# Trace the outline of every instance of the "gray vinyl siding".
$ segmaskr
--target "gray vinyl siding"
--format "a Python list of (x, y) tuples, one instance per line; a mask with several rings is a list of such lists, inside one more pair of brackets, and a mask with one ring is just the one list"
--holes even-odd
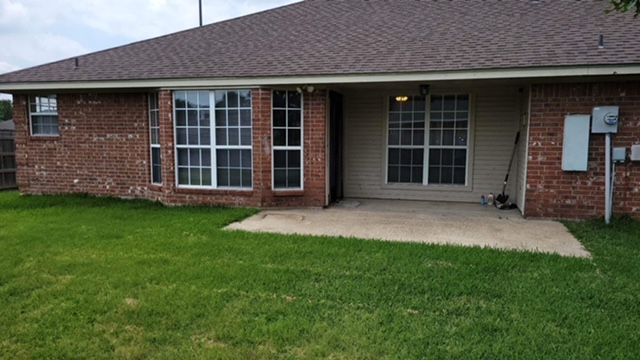
[[(463, 187), (428, 185), (386, 184), (386, 103), (389, 95), (398, 94), (383, 90), (362, 90), (345, 92), (345, 165), (344, 180), (346, 197), (471, 202), (479, 202), (482, 194), (486, 195), (492, 192), (496, 195), (501, 191), (519, 124), (522, 94), (516, 88), (449, 90), (431, 91), (436, 94), (472, 93), (472, 111), (468, 186)], [(507, 192), (515, 201), (520, 158), (517, 155), (513, 167)]]

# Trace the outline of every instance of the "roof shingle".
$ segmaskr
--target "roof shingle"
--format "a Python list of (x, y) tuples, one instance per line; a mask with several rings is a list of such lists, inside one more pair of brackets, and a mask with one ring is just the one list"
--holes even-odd
[[(307, 0), (292, 5), (91, 54), (79, 56), (80, 67), (74, 70), (74, 59), (69, 59), (1, 75), (0, 83), (159, 79), (219, 78), (276, 76), (398, 73), (582, 65), (640, 64), (640, 21), (629, 14), (603, 13), (611, 5), (603, 0), (576, 1), (478, 0), (427, 1), (405, 0)], [(597, 48), (600, 34), (605, 38), (605, 48)]]

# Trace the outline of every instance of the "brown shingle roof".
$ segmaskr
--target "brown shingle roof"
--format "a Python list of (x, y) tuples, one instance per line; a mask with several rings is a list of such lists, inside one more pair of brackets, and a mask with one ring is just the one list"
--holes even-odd
[[(307, 0), (292, 5), (79, 57), (80, 67), (74, 71), (74, 60), (70, 59), (19, 71), (0, 76), (0, 83), (46, 82), (100, 80), (212, 78), (337, 74), (393, 73), (579, 65), (640, 64), (640, 21), (629, 14), (603, 13), (611, 5), (605, 0), (576, 1), (554, 0), (531, 1), (527, 0), (421, 0)], [(605, 48), (598, 49), (599, 34), (604, 34)]]

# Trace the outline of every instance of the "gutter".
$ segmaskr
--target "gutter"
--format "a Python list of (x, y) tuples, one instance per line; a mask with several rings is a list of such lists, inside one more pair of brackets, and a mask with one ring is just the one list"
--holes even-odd
[(124, 80), (88, 81), (31, 82), (17, 83), (0, 83), (0, 92), (14, 92), (38, 90), (68, 90), (164, 88), (170, 89), (191, 88), (218, 88), (313, 84), (318, 85), (333, 84), (378, 83), (411, 82), (470, 80), (519, 79), (569, 77), (609, 76), (616, 75), (640, 75), (640, 63), (630, 65), (605, 65), (581, 66), (524, 68), (471, 70), (404, 73), (364, 74), (288, 76), (248, 77), (166, 79)]

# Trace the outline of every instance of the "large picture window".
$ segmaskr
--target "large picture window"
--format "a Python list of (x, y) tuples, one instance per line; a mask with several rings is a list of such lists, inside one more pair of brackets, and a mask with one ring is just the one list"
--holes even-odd
[(162, 184), (161, 163), (161, 156), (160, 133), (159, 118), (158, 93), (151, 93), (149, 96), (149, 107), (150, 129), (151, 174), (151, 180), (153, 184)]
[[(387, 183), (396, 183), (466, 185), (469, 124), (469, 95), (431, 95), (427, 104), (426, 98), (422, 96), (399, 96), (390, 98), (389, 106), (387, 162)], [(430, 120), (426, 122), (427, 112)]]
[(272, 128), (273, 146), (273, 189), (301, 189), (303, 181), (303, 150), (302, 146), (303, 128), (302, 95), (296, 91), (287, 91), (283, 90), (273, 92), (272, 114), (273, 118)]
[(31, 134), (35, 136), (59, 136), (59, 131), (57, 101), (56, 95), (49, 95), (47, 96), (33, 96), (29, 97), (29, 109), (31, 128)]
[(252, 157), (251, 94), (249, 90), (217, 90), (215, 91), (180, 91), (174, 93), (174, 109), (175, 109), (177, 180), (179, 186), (210, 188), (252, 188)]

